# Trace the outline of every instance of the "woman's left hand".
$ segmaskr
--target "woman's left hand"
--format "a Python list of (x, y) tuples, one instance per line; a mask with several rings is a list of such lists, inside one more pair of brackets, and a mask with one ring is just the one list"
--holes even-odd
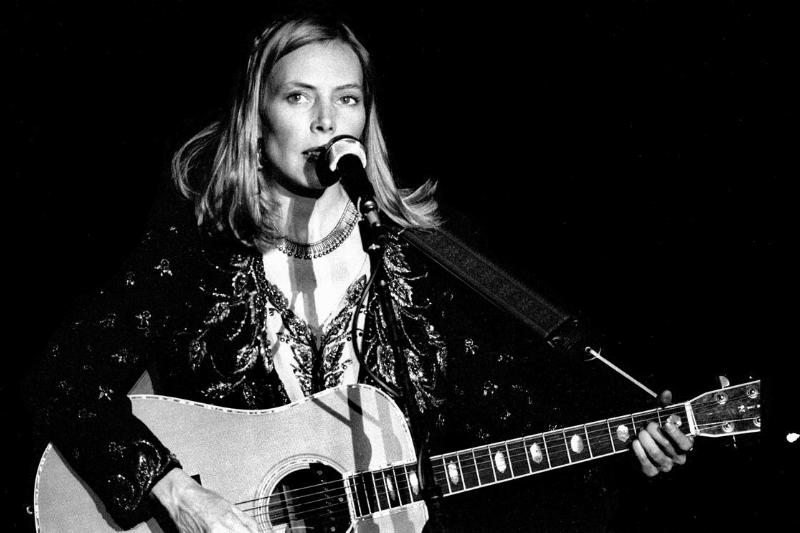
[[(655, 422), (649, 423), (646, 428), (640, 431), (637, 438), (632, 443), (633, 451), (640, 464), (642, 472), (649, 477), (653, 477), (662, 472), (669, 472), (676, 465), (683, 465), (686, 461), (686, 453), (693, 448), (693, 437), (683, 434), (677, 426), (667, 421), (662, 428)], [(672, 403), (672, 393), (666, 389), (658, 398), (663, 407)]]

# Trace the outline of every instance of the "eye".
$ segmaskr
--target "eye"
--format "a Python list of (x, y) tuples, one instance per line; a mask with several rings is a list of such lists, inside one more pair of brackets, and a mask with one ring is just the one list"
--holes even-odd
[(304, 93), (298, 92), (294, 92), (286, 95), (286, 100), (291, 104), (300, 104), (304, 103), (308, 101), (308, 97)]
[(358, 105), (361, 100), (359, 96), (355, 95), (345, 95), (340, 98), (340, 102), (345, 105), (349, 106), (353, 106)]

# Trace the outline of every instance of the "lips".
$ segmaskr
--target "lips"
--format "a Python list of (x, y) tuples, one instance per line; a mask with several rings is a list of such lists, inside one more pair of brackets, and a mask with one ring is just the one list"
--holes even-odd
[(308, 159), (315, 160), (322, 154), (324, 150), (324, 146), (321, 146), (309, 149), (302, 152)]

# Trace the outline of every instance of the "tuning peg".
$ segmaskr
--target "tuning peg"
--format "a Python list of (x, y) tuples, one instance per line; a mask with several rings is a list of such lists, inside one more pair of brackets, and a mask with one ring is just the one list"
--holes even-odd
[[(730, 386), (730, 381), (727, 377), (723, 375), (719, 375), (718, 378), (720, 385), (722, 388), (726, 388)], [(732, 444), (734, 449), (738, 449), (738, 447), (735, 436), (732, 436)]]

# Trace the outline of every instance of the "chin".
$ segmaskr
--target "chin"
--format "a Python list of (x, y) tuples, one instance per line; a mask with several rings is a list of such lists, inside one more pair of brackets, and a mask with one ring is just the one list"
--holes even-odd
[(297, 183), (297, 186), (308, 189), (315, 190), (323, 190), (326, 188), (315, 178), (312, 180), (307, 180), (301, 183)]
[(298, 177), (278, 176), (275, 177), (275, 182), (290, 193), (305, 197), (319, 197), (325, 189), (320, 183), (316, 176), (311, 177), (304, 174), (299, 180)]
[(325, 188), (320, 182), (316, 174), (316, 171), (312, 168), (304, 172), (301, 179), (293, 180), (298, 186), (311, 189), (320, 190)]

